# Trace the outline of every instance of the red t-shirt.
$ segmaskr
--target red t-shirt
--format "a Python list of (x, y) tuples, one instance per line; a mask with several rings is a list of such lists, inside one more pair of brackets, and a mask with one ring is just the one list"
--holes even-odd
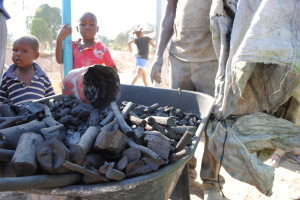
[(112, 66), (116, 65), (112, 59), (109, 51), (107, 47), (103, 45), (102, 44), (102, 43), (97, 41), (96, 44), (90, 47), (84, 49), (80, 49), (78, 45), (80, 41), (79, 39), (78, 41), (74, 41), (72, 42), (73, 56), (73, 69), (89, 66), (97, 64), (113, 67)]

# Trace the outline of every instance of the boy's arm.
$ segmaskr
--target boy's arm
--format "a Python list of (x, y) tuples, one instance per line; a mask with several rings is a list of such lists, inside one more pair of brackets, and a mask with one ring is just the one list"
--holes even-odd
[(56, 94), (55, 93), (51, 82), (47, 75), (45, 76), (44, 77), (45, 82), (44, 80), (45, 93), (45, 97), (51, 96)]
[(134, 42), (135, 44), (135, 40), (132, 40), (128, 42), (128, 48), (130, 53), (132, 53), (132, 46), (131, 46)]
[(7, 76), (3, 75), (0, 87), (0, 102), (2, 102), (8, 98), (7, 89), (6, 77)]
[(151, 40), (150, 39), (149, 43), (151, 46), (155, 48), (156, 47), (155, 43)]
[(62, 64), (63, 64), (63, 41), (66, 37), (72, 33), (72, 28), (70, 27), (66, 27), (70, 24), (65, 24), (60, 30), (57, 36), (56, 41), (56, 49), (55, 53), (56, 55), (56, 59), (57, 63)]
[(111, 67), (117, 72), (118, 72), (117, 68), (114, 61), (111, 56), (109, 49), (106, 47), (104, 48), (106, 49), (104, 54), (103, 56), (103, 60), (105, 65)]

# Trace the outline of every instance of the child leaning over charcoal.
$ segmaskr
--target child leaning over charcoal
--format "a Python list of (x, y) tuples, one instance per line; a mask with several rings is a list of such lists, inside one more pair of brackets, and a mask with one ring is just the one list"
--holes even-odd
[(43, 69), (39, 65), (34, 62), (39, 56), (39, 41), (35, 36), (31, 35), (25, 35), (14, 41), (13, 46), (13, 50), (12, 59), (14, 64), (10, 66), (8, 70), (3, 74), (2, 80), (0, 88), (0, 103), (8, 99), (14, 104), (18, 104), (54, 95), (54, 91), (51, 83), (47, 75)]
[[(95, 41), (95, 36), (98, 31), (99, 27), (97, 25), (97, 20), (96, 16), (92, 13), (86, 12), (79, 18), (78, 25), (75, 27), (82, 37), (76, 41), (72, 41), (73, 59), (73, 69), (89, 66), (97, 64), (101, 65), (105, 65), (114, 68), (117, 72), (117, 69), (108, 49), (108, 48), (98, 41)], [(57, 37), (56, 46), (56, 59), (59, 64), (63, 64), (63, 52), (62, 45), (63, 41), (68, 35), (72, 33), (72, 28), (67, 26), (70, 24), (65, 24), (60, 30)]]

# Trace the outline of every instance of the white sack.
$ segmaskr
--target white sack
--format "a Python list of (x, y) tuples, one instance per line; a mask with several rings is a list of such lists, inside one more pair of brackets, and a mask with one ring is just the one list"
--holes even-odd
[[(272, 114), (291, 97), (294, 90), (300, 83), (298, 76), (300, 67), (299, 59), (300, 33), (300, 0), (242, 0), (238, 1), (230, 0), (225, 1), (233, 13), (226, 13), (223, 7), (223, 1), (214, 0), (211, 9), (211, 28), (214, 46), (219, 62), (215, 91), (216, 103), (214, 110), (216, 121), (210, 123), (207, 133), (209, 137), (209, 150), (217, 159), (221, 159), (224, 139), (227, 133), (222, 165), (230, 175), (237, 179), (255, 186), (260, 191), (268, 196), (272, 195), (272, 186), (274, 178), (274, 168), (263, 164), (257, 157), (249, 153), (249, 150), (254, 151), (263, 148), (281, 148), (288, 150), (296, 145), (292, 142), (299, 141), (299, 128), (293, 125), (285, 131), (277, 132), (279, 126), (287, 127), (286, 120), (280, 119), (276, 124), (268, 122), (269, 118), (273, 121)], [(255, 117), (255, 123), (265, 121), (264, 127), (268, 127), (270, 134), (266, 134), (265, 130), (259, 130), (254, 127), (244, 130), (242, 134), (229, 127), (227, 129), (223, 120), (233, 114), (242, 115), (256, 112), (262, 113), (246, 116)], [(298, 140), (292, 141), (286, 136), (292, 132)], [(237, 130), (244, 129), (243, 124), (236, 123), (234, 127)], [(262, 146), (261, 140), (268, 141), (266, 146)], [(268, 112), (267, 116), (261, 112)]]

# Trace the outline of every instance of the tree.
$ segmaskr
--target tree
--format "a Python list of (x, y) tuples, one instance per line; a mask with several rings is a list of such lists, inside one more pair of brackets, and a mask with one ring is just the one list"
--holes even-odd
[(34, 18), (32, 21), (30, 28), (30, 34), (35, 35), (39, 40), (42, 44), (43, 45), (45, 44), (44, 41), (48, 41), (51, 40), (51, 32), (48, 27), (46, 22), (43, 19), (39, 18)]
[[(139, 26), (140, 25), (135, 25), (127, 31), (126, 32), (122, 32), (117, 35), (114, 41), (114, 49), (119, 50), (127, 50), (128, 46), (128, 40), (134, 38), (134, 35), (132, 35), (133, 32), (137, 26)], [(140, 26), (144, 27), (144, 30), (146, 35), (153, 35), (151, 34), (155, 32), (155, 25), (153, 24), (148, 24), (150, 23), (142, 25)], [(149, 36), (154, 40), (153, 36)]]
[(11, 48), (11, 44), (13, 40), (12, 41), (13, 34), (7, 34), (7, 46), (5, 47), (10, 48)]
[(33, 16), (27, 16), (26, 19), (26, 23), (25, 21), (26, 25), (27, 32), (30, 32), (30, 25), (33, 19)]
[(61, 11), (59, 8), (55, 7), (51, 7), (47, 4), (43, 4), (36, 10), (35, 17), (44, 19), (51, 31), (52, 35), (52, 39), (55, 40), (56, 36), (61, 24), (62, 19), (61, 15)]
[(106, 46), (109, 46), (110, 40), (105, 36), (100, 35), (96, 35), (95, 39), (99, 41)]
[(128, 40), (128, 33), (126, 32), (122, 32), (120, 33), (119, 33), (116, 37), (114, 41), (114, 49), (119, 50), (125, 50), (125, 49), (128, 45), (127, 46)]
[(43, 45), (44, 45), (48, 42), (50, 44), (51, 52), (53, 47), (53, 42), (55, 39), (61, 24), (62, 19), (61, 15), (61, 11), (59, 8), (55, 7), (51, 7), (47, 4), (42, 4), (36, 11), (34, 16), (27, 16), (26, 21), (27, 30), (28, 29), (30, 30), (30, 34), (34, 35), (39, 39), (42, 44)]

